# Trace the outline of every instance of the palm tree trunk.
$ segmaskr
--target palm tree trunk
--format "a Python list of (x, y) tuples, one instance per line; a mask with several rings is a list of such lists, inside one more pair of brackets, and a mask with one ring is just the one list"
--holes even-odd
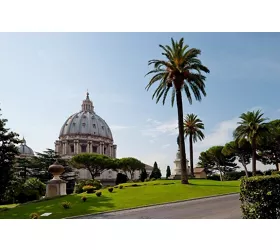
[(252, 175), (255, 176), (256, 174), (256, 140), (254, 137), (252, 140)]
[(244, 168), (247, 179), (249, 177), (247, 167), (246, 165), (243, 157), (241, 157), (242, 164)]
[(193, 141), (192, 134), (189, 135), (190, 152), (190, 164), (191, 172), (191, 176), (194, 177), (194, 173), (193, 158)]
[(184, 138), (183, 117), (183, 106), (182, 102), (181, 89), (179, 88), (177, 89), (176, 90), (176, 99), (177, 103), (178, 119), (179, 136), (179, 140), (181, 159), (181, 183), (184, 184), (188, 184), (188, 180), (186, 164), (186, 156)]

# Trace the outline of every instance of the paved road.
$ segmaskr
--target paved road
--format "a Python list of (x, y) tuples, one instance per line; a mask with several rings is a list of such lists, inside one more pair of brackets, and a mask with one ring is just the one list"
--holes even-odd
[(82, 217), (81, 219), (241, 219), (241, 212), (240, 207), (239, 194), (233, 194), (217, 197), (209, 198), (187, 201), (176, 203), (171, 204), (154, 206), (150, 207), (114, 212), (107, 213), (96, 215), (91, 215)]

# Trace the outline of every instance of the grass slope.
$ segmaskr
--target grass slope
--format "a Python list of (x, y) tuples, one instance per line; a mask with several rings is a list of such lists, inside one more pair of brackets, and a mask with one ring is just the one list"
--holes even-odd
[[(75, 194), (43, 201), (19, 205), (9, 209), (6, 211), (0, 211), (0, 219), (12, 219), (29, 218), (30, 213), (39, 213), (40, 215), (44, 213), (53, 213), (49, 216), (40, 218), (63, 218), (73, 216), (109, 211), (134, 207), (188, 199), (235, 192), (239, 192), (240, 181), (235, 181), (223, 182), (207, 180), (190, 180), (191, 185), (181, 185), (180, 181), (160, 180), (162, 181), (157, 181), (142, 183), (136, 183), (141, 187), (131, 187), (132, 184), (124, 184), (124, 189), (114, 189), (113, 193), (111, 193), (106, 189), (102, 190), (102, 196), (98, 197), (94, 194)], [(64, 201), (71, 202), (72, 205), (70, 209), (64, 209), (60, 203)], [(87, 201), (83, 202), (80, 198), (84, 196), (87, 196)]]

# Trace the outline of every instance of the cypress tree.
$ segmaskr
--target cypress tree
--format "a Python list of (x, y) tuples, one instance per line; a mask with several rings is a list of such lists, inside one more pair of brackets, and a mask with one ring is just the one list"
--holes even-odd
[(154, 178), (156, 179), (160, 179), (162, 175), (161, 172), (161, 171), (158, 167), (157, 162), (155, 162), (153, 168), (152, 172), (150, 176), (150, 179)]
[(171, 175), (171, 173), (170, 166), (167, 166), (166, 173), (166, 179), (168, 179)]

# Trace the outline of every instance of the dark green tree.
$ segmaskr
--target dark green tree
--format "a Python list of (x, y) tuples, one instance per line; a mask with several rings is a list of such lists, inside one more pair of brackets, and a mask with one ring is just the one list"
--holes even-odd
[(144, 169), (145, 169), (145, 164), (142, 163), (142, 162), (135, 158), (131, 157), (127, 157), (119, 159), (119, 169), (122, 170), (128, 177), (128, 172), (130, 176), (131, 181), (132, 180), (134, 179), (134, 175), (136, 171), (140, 171)]
[(18, 134), (11, 131), (9, 130), (11, 129), (6, 128), (7, 119), (2, 119), (1, 117), (1, 113), (0, 114), (0, 203), (5, 201), (5, 192), (6, 192), (11, 180), (12, 180), (13, 172), (13, 166), (15, 162), (15, 158), (19, 153), (17, 147), (17, 145), (22, 141), (18, 138)]
[(140, 175), (140, 179), (143, 183), (148, 177), (148, 175), (145, 168), (144, 167), (141, 171)]
[(213, 174), (213, 172), (215, 164), (212, 158), (208, 153), (209, 152), (201, 152), (199, 157), (198, 166), (205, 169), (203, 170), (205, 171), (207, 175), (209, 175)]
[(243, 139), (244, 140), (236, 141), (232, 141), (226, 144), (225, 145), (222, 151), (222, 152), (225, 156), (229, 156), (233, 155), (236, 156), (237, 160), (241, 163), (244, 168), (246, 176), (246, 177), (250, 177), (249, 176), (247, 168), (247, 165), (250, 164), (252, 154), (252, 150), (251, 145), (247, 140)]
[(208, 158), (213, 165), (212, 166), (212, 170), (213, 172), (218, 171), (220, 175), (220, 180), (223, 181), (223, 177), (226, 173), (234, 171), (238, 168), (237, 164), (235, 162), (236, 158), (234, 154), (229, 154), (226, 156), (222, 153), (223, 147), (224, 146), (214, 146), (210, 148), (205, 152)]
[(26, 181), (28, 177), (32, 176), (33, 172), (35, 172), (34, 170), (36, 166), (34, 166), (32, 159), (26, 158), (17, 158), (15, 162), (14, 169), (14, 173), (17, 177), (21, 179), (25, 182)]
[(190, 153), (190, 160), (191, 176), (194, 177), (194, 172), (193, 153), (193, 143), (195, 143), (199, 140), (203, 140), (205, 136), (204, 135), (202, 131), (203, 129), (204, 131), (204, 125), (200, 119), (194, 114), (189, 114), (185, 117), (184, 122), (184, 129), (185, 137), (189, 137)]
[(160, 179), (162, 175), (161, 172), (161, 171), (158, 167), (157, 162), (155, 162), (153, 168), (152, 173), (151, 171), (150, 179), (154, 178), (156, 179)]
[(200, 49), (192, 48), (190, 50), (188, 45), (184, 44), (184, 40), (182, 37), (179, 42), (171, 39), (172, 46), (167, 46), (159, 45), (163, 52), (164, 59), (156, 60), (149, 60), (148, 65), (155, 67), (146, 75), (154, 74), (146, 88), (148, 90), (158, 81), (158, 85), (152, 97), (152, 98), (156, 97), (156, 102), (162, 99), (164, 104), (170, 89), (171, 91), (171, 105), (174, 106), (175, 95), (177, 104), (178, 117), (179, 139), (181, 159), (181, 169), (182, 175), (181, 180), (182, 184), (188, 184), (186, 157), (184, 137), (183, 107), (182, 94), (181, 92), (184, 91), (189, 103), (192, 104), (193, 95), (196, 100), (201, 101), (201, 95), (206, 96), (205, 83), (206, 77), (201, 73), (210, 73), (209, 69), (203, 65), (198, 57), (201, 53)]
[(251, 145), (252, 149), (252, 171), (253, 175), (256, 175), (256, 171), (257, 149), (257, 144), (264, 135), (268, 133), (267, 123), (264, 122), (269, 119), (263, 117), (263, 112), (262, 114), (260, 109), (256, 111), (249, 111), (246, 113), (242, 113), (240, 117), (241, 121), (237, 123), (240, 125), (236, 128), (236, 129), (233, 134), (235, 140), (239, 141), (245, 139), (249, 141)]
[(104, 172), (106, 170), (110, 169), (115, 170), (117, 167), (117, 160), (109, 157), (108, 156), (94, 153), (82, 153), (72, 157), (71, 161), (69, 162), (71, 166), (78, 169), (83, 168), (87, 169), (90, 173), (93, 179)]
[(170, 166), (167, 166), (166, 173), (166, 179), (168, 179), (171, 175), (171, 171)]
[(280, 120), (273, 120), (268, 123), (267, 126), (269, 133), (265, 134), (265, 136), (262, 136), (258, 143), (258, 155), (257, 159), (266, 165), (275, 165), (277, 171), (279, 171), (280, 155)]
[(32, 176), (37, 178), (41, 181), (45, 183), (49, 180), (52, 179), (52, 176), (48, 171), (49, 166), (53, 164), (56, 160), (62, 165), (65, 167), (65, 172), (67, 172), (71, 170), (67, 168), (67, 161), (64, 160), (52, 149), (47, 148), (46, 150), (41, 153), (37, 152), (36, 151), (36, 156), (33, 158), (31, 163), (32, 165), (33, 171)]

